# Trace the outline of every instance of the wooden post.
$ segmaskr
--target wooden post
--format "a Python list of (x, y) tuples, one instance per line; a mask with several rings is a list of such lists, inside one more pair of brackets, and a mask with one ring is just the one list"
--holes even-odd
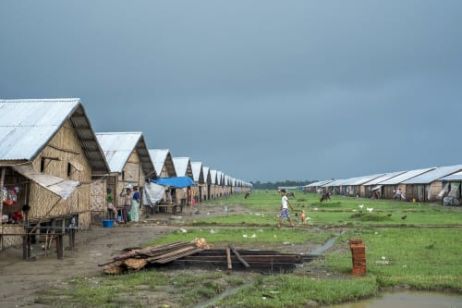
[(232, 271), (232, 264), (231, 257), (230, 248), (228, 247), (226, 247), (226, 251), (227, 263), (227, 269), (228, 271)]

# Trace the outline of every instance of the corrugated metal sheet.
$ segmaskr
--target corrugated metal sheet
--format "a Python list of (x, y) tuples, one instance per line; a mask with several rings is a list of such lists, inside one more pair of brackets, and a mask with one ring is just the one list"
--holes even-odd
[(342, 183), (346, 181), (345, 179), (339, 179), (335, 180), (331, 182), (324, 185), (323, 187), (333, 187), (342, 186)]
[(176, 173), (178, 177), (187, 176), (191, 177), (193, 176), (191, 167), (190, 158), (188, 157), (173, 157), (173, 161), (175, 168)]
[(376, 185), (379, 183), (390, 179), (404, 173), (405, 171), (400, 171), (398, 172), (394, 172), (385, 174), (364, 184), (364, 185), (369, 186)]
[(66, 180), (62, 178), (38, 172), (33, 169), (32, 164), (22, 165), (14, 166), (13, 169), (27, 178), (31, 180), (55, 194), (65, 200), (71, 195), (80, 184), (80, 182), (71, 180)]
[(167, 149), (150, 149), (149, 152), (152, 161), (157, 174), (159, 175), (162, 171), (164, 167), (165, 162), (170, 151)]
[(324, 180), (322, 181), (318, 181), (305, 186), (306, 187), (308, 188), (313, 187), (319, 187), (327, 184), (335, 180)]
[(79, 105), (80, 99), (54, 99), (52, 100), (0, 100), (0, 160), (32, 160), (58, 130), (64, 122)]
[(62, 99), (36, 99), (14, 100), (0, 100), (0, 160), (33, 160), (46, 145), (60, 128), (66, 120), (70, 120), (75, 129), (93, 172), (107, 173), (109, 171), (103, 154), (98, 144), (90, 123), (85, 113), (85, 111), (78, 98), (66, 98)]
[(96, 134), (99, 143), (104, 153), (111, 172), (121, 173), (124, 169), (125, 165), (131, 154), (135, 150), (137, 151), (144, 174), (149, 177), (155, 175), (155, 168), (141, 132), (103, 132)]
[(403, 183), (403, 182), (412, 178), (420, 175), (426, 172), (428, 172), (434, 169), (435, 168), (426, 168), (422, 169), (419, 169), (408, 171), (400, 175), (379, 183), (377, 184), (384, 185), (397, 185)]
[(383, 174), (374, 174), (376, 175), (371, 175), (357, 178), (357, 179), (350, 182), (346, 185), (352, 186), (356, 186), (365, 184), (379, 177), (383, 176)]
[(142, 136), (142, 132), (107, 132), (103, 133), (96, 133), (97, 138), (99, 143), (102, 148), (111, 171), (121, 173), (129, 157), (136, 147), (138, 142)]
[(224, 173), (221, 171), (217, 171), (217, 185), (223, 185), (223, 179)]
[(200, 183), (200, 184), (204, 183), (204, 178), (203, 173), (202, 162), (191, 162), (191, 166), (193, 175), (193, 179), (196, 183)]
[(210, 184), (211, 179), (210, 176), (210, 168), (206, 166), (203, 166), (203, 170), (204, 180), (206, 183)]
[(444, 181), (462, 181), (462, 171), (460, 172), (458, 172), (448, 176), (442, 178), (441, 180)]
[(210, 170), (211, 180), (211, 184), (213, 185), (217, 185), (217, 171), (212, 169)]
[(450, 166), (438, 167), (435, 169), (403, 182), (403, 184), (429, 184), (440, 179), (444, 177), (462, 170), (462, 165), (453, 165), (455, 166)]

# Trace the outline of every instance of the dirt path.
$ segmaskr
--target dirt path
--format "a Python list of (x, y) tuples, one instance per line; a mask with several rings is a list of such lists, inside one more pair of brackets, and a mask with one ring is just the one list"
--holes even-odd
[(97, 274), (101, 271), (97, 265), (122, 249), (131, 246), (141, 245), (171, 230), (171, 227), (146, 224), (142, 225), (121, 226), (111, 229), (96, 228), (90, 231), (82, 232), (77, 235), (77, 248), (75, 252), (66, 251), (65, 260), (57, 260), (55, 254), (39, 257), (34, 261), (22, 261), (20, 249), (10, 249), (0, 254), (0, 307), (17, 307), (36, 306), (34, 302), (37, 291), (45, 289), (50, 286), (64, 283), (68, 279), (78, 276), (88, 276)]

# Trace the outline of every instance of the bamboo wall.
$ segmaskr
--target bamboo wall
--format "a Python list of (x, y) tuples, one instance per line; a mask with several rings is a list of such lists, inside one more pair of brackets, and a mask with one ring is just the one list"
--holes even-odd
[[(40, 220), (53, 218), (66, 217), (77, 214), (79, 217), (79, 223), (80, 227), (87, 228), (90, 224), (90, 219), (91, 175), (92, 171), (80, 143), (75, 131), (70, 122), (66, 121), (49, 143), (42, 151), (32, 163), (35, 171), (40, 172), (42, 157), (53, 157), (60, 160), (46, 160), (44, 173), (66, 179), (79, 181), (81, 184), (71, 196), (66, 200), (59, 200), (59, 197), (35, 183), (31, 183), (30, 188), (30, 197), (29, 204), (31, 208), (29, 215), (30, 220)], [(67, 174), (69, 161), (76, 167), (71, 167), (71, 176)]]
[(106, 202), (107, 194), (107, 178), (98, 178), (92, 180), (90, 191), (91, 189), (91, 205), (90, 203), (92, 218), (91, 216), (92, 223), (99, 223), (102, 218), (106, 217), (107, 213), (107, 206)]
[[(14, 246), (18, 246), (22, 244), (22, 237), (20, 236), (4, 236), (2, 240), (3, 242), (2, 247), (6, 248)], [(7, 224), (3, 224), (2, 232), (6, 234), (21, 234), (25, 232), (23, 226), (21, 225)]]

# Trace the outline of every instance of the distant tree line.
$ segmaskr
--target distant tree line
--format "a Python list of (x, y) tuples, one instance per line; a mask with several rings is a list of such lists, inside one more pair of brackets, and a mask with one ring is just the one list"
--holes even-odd
[(251, 182), (253, 184), (253, 188), (256, 189), (276, 189), (279, 187), (287, 187), (300, 186), (304, 186), (314, 182), (316, 182), (311, 180), (300, 181), (288, 180), (284, 180), (286, 181), (268, 182), (263, 182), (259, 181)]

